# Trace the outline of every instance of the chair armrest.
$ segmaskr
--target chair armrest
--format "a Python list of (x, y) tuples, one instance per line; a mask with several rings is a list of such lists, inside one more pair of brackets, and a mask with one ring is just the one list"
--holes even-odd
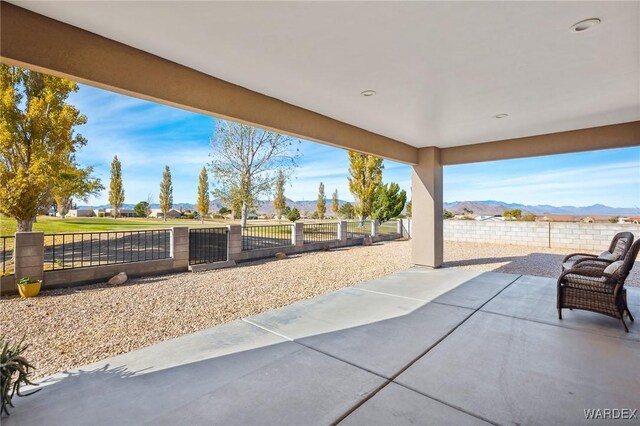
[(613, 275), (605, 273), (603, 269), (597, 268), (584, 266), (579, 268), (573, 268), (565, 271), (559, 276), (558, 283), (560, 283), (567, 275), (576, 275), (587, 278), (599, 279), (600, 278), (606, 278), (607, 281), (614, 281)]
[(562, 262), (562, 263), (566, 262), (573, 257), (580, 257), (597, 258), (597, 255), (592, 254), (580, 253), (574, 253), (566, 256), (564, 258)]

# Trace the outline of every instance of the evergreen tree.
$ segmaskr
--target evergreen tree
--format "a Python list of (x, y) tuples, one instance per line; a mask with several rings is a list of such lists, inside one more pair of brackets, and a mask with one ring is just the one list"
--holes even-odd
[(284, 193), (284, 188), (286, 181), (285, 173), (281, 170), (279, 170), (276, 182), (276, 188), (274, 200), (274, 207), (276, 215), (279, 221), (281, 220), (283, 212), (286, 206), (286, 199)]
[(373, 205), (373, 210), (372, 217), (379, 220), (381, 222), (385, 222), (391, 219), (396, 218), (401, 215), (405, 207), (406, 199), (406, 192), (400, 189), (399, 185), (396, 183), (389, 183), (391, 184), (380, 185), (375, 192), (375, 199)]
[(111, 165), (111, 174), (109, 194), (109, 203), (112, 209), (112, 215), (115, 219), (119, 216), (119, 211), (125, 200), (121, 168), (121, 163), (116, 155), (113, 159)]
[(170, 169), (167, 164), (163, 173), (163, 178), (160, 185), (160, 190), (159, 199), (160, 209), (163, 214), (163, 219), (166, 223), (168, 213), (173, 205), (173, 194), (172, 181)]
[(373, 204), (375, 197), (375, 193), (382, 180), (383, 160), (382, 158), (350, 151), (348, 152), (350, 164), (349, 170), (350, 176), (348, 179), (350, 192), (352, 193), (357, 202), (355, 209), (356, 213), (360, 220), (364, 220), (371, 215), (373, 208)]
[(207, 172), (206, 167), (203, 166), (199, 177), (199, 181), (197, 201), (197, 210), (201, 220), (201, 223), (204, 223), (204, 218), (209, 212), (210, 205), (209, 188), (208, 176)]
[(316, 209), (317, 215), (320, 220), (323, 220), (325, 216), (326, 211), (325, 192), (324, 188), (324, 184), (321, 182), (319, 186), (318, 196)]
[(338, 218), (339, 214), (339, 206), (338, 191), (336, 188), (332, 195), (332, 203), (331, 207), (334, 218)]

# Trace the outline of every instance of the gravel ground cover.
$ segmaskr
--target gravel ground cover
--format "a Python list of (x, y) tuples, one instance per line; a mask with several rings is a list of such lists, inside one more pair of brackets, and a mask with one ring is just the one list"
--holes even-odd
[[(232, 320), (260, 313), (411, 267), (411, 247), (408, 241), (393, 241), (366, 247), (354, 247), (296, 255), (281, 261), (262, 261), (247, 263), (235, 268), (197, 273), (186, 273), (131, 280), (122, 286), (114, 287), (102, 284), (43, 292), (39, 297), (25, 300), (15, 297), (0, 299), (0, 335), (17, 336), (25, 335), (30, 346), (27, 356), (37, 367), (36, 378), (150, 345), (154, 343)], [(500, 245), (445, 242), (445, 266), (552, 277), (558, 277), (560, 261), (567, 250)], [(626, 282), (631, 285), (640, 286), (640, 264)]]

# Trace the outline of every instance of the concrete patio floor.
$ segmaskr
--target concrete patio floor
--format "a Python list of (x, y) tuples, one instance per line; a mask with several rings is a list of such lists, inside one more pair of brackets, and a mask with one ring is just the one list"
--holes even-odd
[[(439, 424), (603, 424), (606, 420), (586, 420), (584, 409), (640, 409), (640, 325), (629, 322), (630, 333), (626, 334), (618, 320), (587, 312), (565, 310), (563, 321), (558, 320), (555, 307), (555, 279), (449, 268), (436, 270), (413, 268), (397, 274), (171, 340), (44, 379), (39, 393), (25, 398), (15, 398), (11, 416), (3, 419), (3, 425), (136, 424), (255, 424), (266, 425), (336, 424), (364, 425)], [(628, 298), (631, 311), (640, 317), (640, 289), (630, 288)], [(640, 424), (639, 418), (610, 421), (619, 424)]]

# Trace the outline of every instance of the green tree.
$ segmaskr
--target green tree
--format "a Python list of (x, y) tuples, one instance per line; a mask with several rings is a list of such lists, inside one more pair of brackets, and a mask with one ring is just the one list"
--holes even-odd
[(340, 205), (339, 204), (338, 191), (336, 188), (332, 195), (332, 201), (331, 208), (334, 218), (338, 218), (339, 214), (339, 209)]
[(266, 130), (257, 128), (241, 123), (218, 120), (217, 125), (217, 131), (212, 141), (212, 155), (214, 159), (210, 166), (217, 183), (214, 194), (232, 206), (235, 215), (238, 206), (241, 212), (241, 226), (246, 226), (247, 214), (251, 209), (255, 208), (260, 197), (273, 192), (278, 174), (274, 171), (282, 171), (286, 176), (296, 167), (300, 149), (294, 149), (294, 140), (286, 136)]
[(197, 200), (197, 210), (200, 217), (201, 223), (204, 223), (204, 218), (209, 212), (210, 205), (209, 188), (208, 174), (207, 173), (206, 167), (203, 167), (200, 174), (199, 179), (198, 193)]
[(450, 211), (446, 209), (444, 209), (443, 212), (443, 218), (446, 220), (451, 219), (456, 215)]
[(218, 211), (219, 214), (221, 215), (225, 215), (233, 212), (232, 211), (232, 210), (224, 206), (222, 206)]
[(347, 202), (340, 206), (338, 211), (341, 218), (346, 219), (353, 219), (355, 216), (355, 210), (352, 204)]
[(399, 185), (393, 182), (388, 184), (379, 185), (376, 190), (373, 205), (372, 217), (379, 220), (381, 223), (400, 216), (405, 207), (407, 197), (405, 191), (400, 189)]
[(301, 217), (301, 215), (298, 209), (296, 208), (292, 208), (287, 214), (287, 219), (291, 221), (292, 222), (294, 222), (300, 219)]
[(316, 210), (318, 219), (322, 220), (325, 218), (326, 208), (325, 192), (324, 185), (322, 182), (320, 182), (318, 192), (318, 196), (316, 206)]
[(463, 207), (462, 212), (466, 215), (470, 215), (474, 213), (474, 211), (466, 207)]
[(172, 179), (170, 169), (167, 164), (163, 173), (163, 177), (160, 186), (159, 201), (160, 209), (163, 214), (163, 219), (166, 223), (168, 213), (173, 205), (173, 194)]
[(0, 64), (0, 212), (17, 220), (17, 231), (31, 231), (33, 223), (40, 210), (50, 205), (53, 187), (63, 171), (68, 171), (69, 159), (88, 141), (75, 131), (75, 127), (86, 123), (87, 119), (76, 107), (66, 102), (70, 93), (78, 91), (78, 85), (71, 81), (12, 66)]
[(286, 207), (286, 199), (284, 193), (284, 189), (286, 181), (285, 173), (281, 170), (279, 170), (277, 175), (275, 192), (274, 203), (274, 207), (276, 216), (279, 222), (281, 220), (284, 208)]
[(409, 200), (406, 205), (406, 213), (407, 217), (411, 218), (412, 216), (412, 200)]
[(349, 189), (357, 201), (355, 212), (362, 221), (371, 215), (373, 208), (373, 202), (375, 198), (375, 193), (382, 180), (383, 161), (381, 158), (365, 154), (349, 151), (348, 154), (350, 163), (349, 172), (351, 177), (348, 177)]
[(514, 209), (510, 210), (506, 210), (502, 213), (505, 219), (514, 220), (520, 220), (522, 216), (522, 212), (521, 209)]
[(119, 215), (119, 210), (123, 204), (125, 199), (122, 177), (121, 164), (116, 154), (113, 159), (111, 165), (111, 174), (109, 194), (109, 203), (112, 208), (112, 215), (115, 220)]
[(134, 210), (136, 217), (143, 217), (141, 218), (147, 217), (148, 214), (149, 204), (147, 201), (140, 201), (134, 206)]
[(51, 193), (56, 205), (56, 211), (64, 218), (68, 212), (72, 204), (72, 199), (77, 198), (87, 203), (89, 195), (97, 195), (105, 188), (101, 183), (100, 179), (92, 177), (93, 167), (81, 168), (75, 161), (72, 154), (70, 155), (66, 164), (63, 164), (59, 173), (54, 179)]

